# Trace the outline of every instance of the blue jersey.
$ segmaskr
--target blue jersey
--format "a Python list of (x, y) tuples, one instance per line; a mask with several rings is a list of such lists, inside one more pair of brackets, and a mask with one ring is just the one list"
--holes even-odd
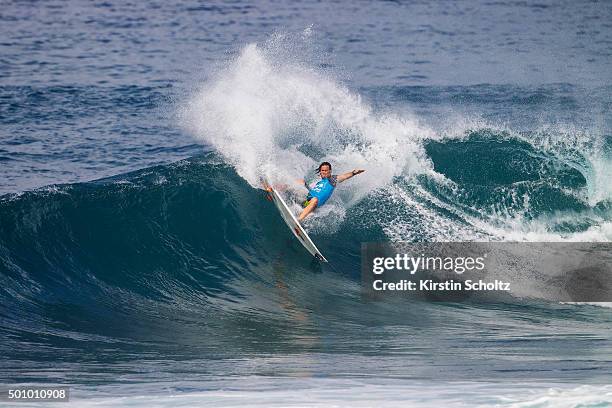
[(307, 199), (315, 197), (318, 199), (318, 206), (324, 205), (326, 201), (330, 198), (333, 192), (336, 185), (336, 180), (337, 176), (334, 175), (329, 178), (320, 179), (313, 188), (309, 190), (308, 197)]

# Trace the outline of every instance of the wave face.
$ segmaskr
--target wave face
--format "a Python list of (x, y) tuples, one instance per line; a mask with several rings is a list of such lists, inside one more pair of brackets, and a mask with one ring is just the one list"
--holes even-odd
[[(609, 366), (592, 364), (607, 352), (610, 317), (605, 308), (541, 303), (523, 299), (519, 304), (437, 304), (408, 299), (363, 303), (360, 292), (360, 242), (385, 240), (399, 229), (397, 222), (411, 208), (386, 192), (397, 191), (397, 197), (433, 197), (414, 208), (429, 213), (432, 223), (469, 227), (464, 220), (490, 221), (485, 216), (493, 211), (487, 195), (470, 187), (485, 169), (481, 166), (454, 176), (457, 161), (445, 161), (445, 154), (459, 158), (484, 143), (495, 143), (494, 155), (510, 149), (512, 158), (533, 155), (533, 149), (520, 142), (483, 141), (484, 132), (461, 141), (432, 142), (424, 149), (431, 154), (433, 166), (471, 194), (456, 202), (453, 212), (441, 206), (448, 191), (440, 188), (445, 185), (423, 174), (415, 179), (396, 178), (391, 185), (367, 195), (346, 211), (343, 223), (331, 231), (311, 223), (312, 237), (331, 260), (329, 266), (314, 262), (293, 238), (264, 193), (250, 185), (215, 153), (94, 182), (60, 185), (18, 195), (4, 196), (0, 204), (0, 307), (4, 382), (23, 381), (23, 371), (31, 371), (31, 381), (63, 381), (74, 384), (116, 382), (118, 376), (130, 381), (163, 381), (164, 376), (179, 372), (186, 382), (235, 375), (335, 375), (334, 360), (350, 371), (415, 378), (455, 378), (469, 370), (471, 377), (560, 379), (596, 381), (610, 375)], [(583, 190), (587, 179), (568, 166), (554, 166), (544, 159), (536, 166), (518, 167), (514, 173), (486, 178), (491, 185), (474, 183), (493, 192), (520, 177), (527, 184), (526, 191), (533, 196), (568, 195), (563, 211), (586, 212), (602, 217), (609, 208), (594, 209), (567, 192)], [(558, 192), (552, 185), (542, 191), (526, 182), (544, 179), (552, 171), (557, 181), (566, 183)], [(528, 207), (534, 217), (559, 210), (559, 204), (546, 209), (544, 198), (541, 205)], [(522, 361), (507, 361), (498, 352), (501, 348), (523, 354)], [(554, 353), (555, 360), (544, 368), (539, 361), (542, 353)], [(566, 327), (563, 333), (550, 333), (549, 327)], [(429, 233), (414, 234), (415, 239), (431, 239)], [(400, 358), (408, 364), (385, 364)], [(438, 352), (452, 346), (453, 353)], [(477, 318), (479, 336), (473, 331)], [(369, 216), (374, 208), (380, 216)], [(320, 221), (334, 214), (320, 215)]]

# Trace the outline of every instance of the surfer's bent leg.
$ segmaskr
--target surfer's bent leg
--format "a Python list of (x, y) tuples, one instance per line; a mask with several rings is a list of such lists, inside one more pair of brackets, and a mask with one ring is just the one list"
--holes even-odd
[(300, 221), (300, 222), (316, 208), (318, 203), (318, 199), (315, 197), (310, 199), (308, 205), (306, 206), (298, 217), (298, 221)]

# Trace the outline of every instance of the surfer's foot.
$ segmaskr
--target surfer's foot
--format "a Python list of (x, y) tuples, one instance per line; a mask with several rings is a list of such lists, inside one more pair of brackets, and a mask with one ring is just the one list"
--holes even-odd
[(269, 186), (265, 180), (262, 180), (262, 184), (265, 191), (270, 192), (272, 192), (272, 187), (270, 185)]

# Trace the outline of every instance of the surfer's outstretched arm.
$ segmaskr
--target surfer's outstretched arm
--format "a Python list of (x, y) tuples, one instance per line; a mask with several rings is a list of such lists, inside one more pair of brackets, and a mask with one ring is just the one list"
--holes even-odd
[(360, 169), (355, 169), (350, 172), (345, 173), (337, 176), (337, 182), (339, 183), (351, 178), (356, 175), (363, 173), (366, 170)]
[(299, 179), (295, 181), (297, 182), (297, 183), (304, 186), (307, 190), (310, 190), (310, 188), (307, 182), (303, 179)]

